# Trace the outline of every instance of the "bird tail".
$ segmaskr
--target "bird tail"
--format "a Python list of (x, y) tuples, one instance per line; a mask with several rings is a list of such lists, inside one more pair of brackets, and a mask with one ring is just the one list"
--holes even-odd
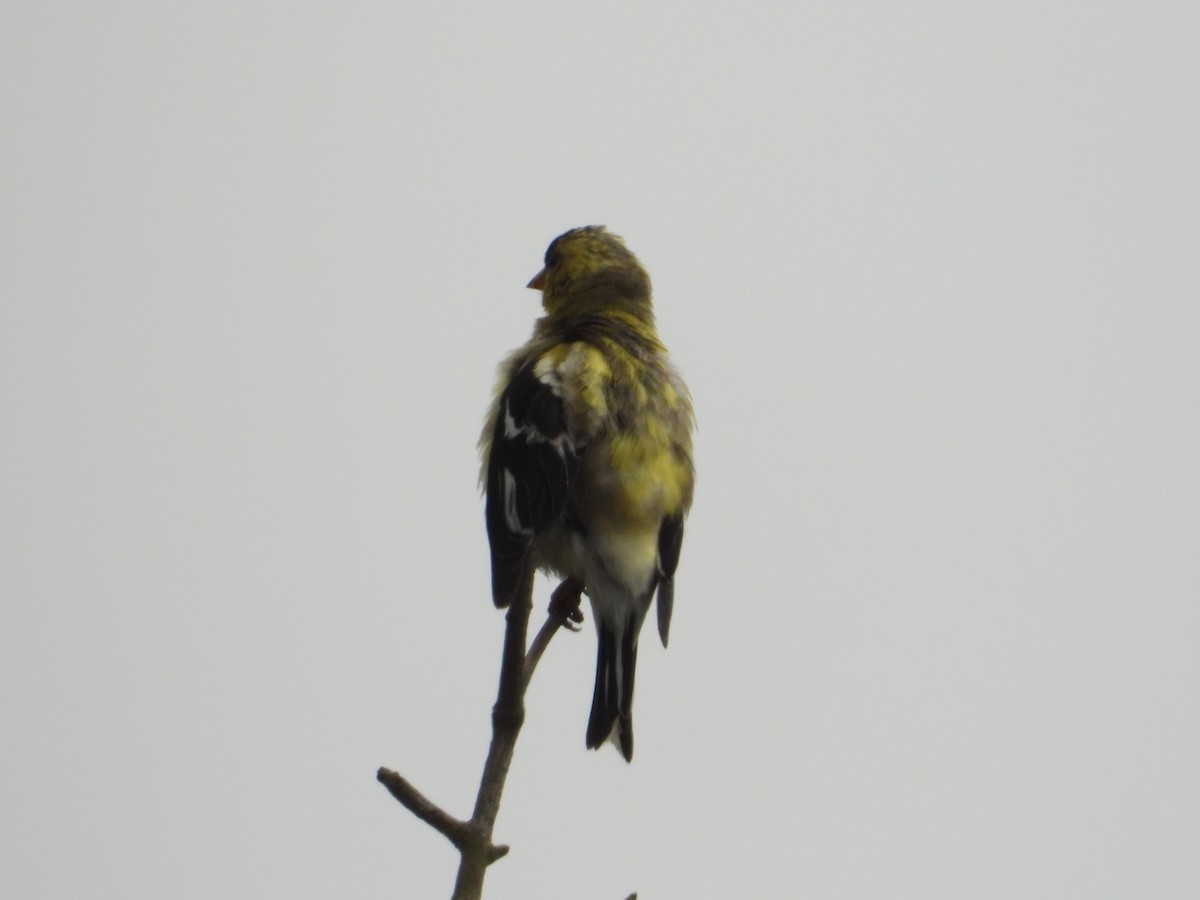
[(633, 753), (632, 704), (637, 652), (637, 638), (641, 623), (635, 611), (625, 621), (611, 622), (597, 616), (598, 649), (596, 678), (592, 705), (587, 731), (586, 742), (588, 749), (596, 749), (611, 737), (626, 760), (631, 762)]

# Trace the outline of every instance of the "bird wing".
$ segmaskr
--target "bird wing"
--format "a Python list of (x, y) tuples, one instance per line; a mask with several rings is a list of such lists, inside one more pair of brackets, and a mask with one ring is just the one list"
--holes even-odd
[(567, 495), (578, 468), (578, 453), (570, 435), (559, 380), (553, 368), (537, 365), (535, 360), (519, 369), (501, 393), (489, 452), (486, 480), (486, 524), (491, 551), (493, 598), (497, 607), (506, 607), (514, 600), (534, 571), (530, 548), (535, 537), (549, 528), (562, 515)]

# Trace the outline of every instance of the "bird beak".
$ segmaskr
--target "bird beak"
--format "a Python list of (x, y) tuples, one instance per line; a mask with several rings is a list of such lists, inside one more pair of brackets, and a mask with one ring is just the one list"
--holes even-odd
[(543, 290), (545, 281), (546, 273), (544, 268), (534, 276), (526, 286), (531, 289)]

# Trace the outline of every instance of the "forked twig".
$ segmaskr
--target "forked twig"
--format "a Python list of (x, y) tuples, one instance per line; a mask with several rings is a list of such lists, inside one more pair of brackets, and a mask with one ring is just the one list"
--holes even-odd
[(448, 839), (460, 852), (461, 859), (452, 900), (479, 900), (487, 867), (508, 853), (508, 846), (492, 844), (492, 834), (514, 749), (524, 718), (524, 695), (534, 671), (554, 634), (563, 627), (578, 631), (581, 584), (569, 578), (554, 591), (548, 616), (527, 652), (526, 642), (531, 601), (532, 577), (506, 612), (506, 625), (497, 698), (492, 713), (492, 736), (481, 779), (474, 810), (469, 820), (456, 819), (426, 797), (397, 772), (383, 767), (378, 770), (377, 778), (401, 804)]

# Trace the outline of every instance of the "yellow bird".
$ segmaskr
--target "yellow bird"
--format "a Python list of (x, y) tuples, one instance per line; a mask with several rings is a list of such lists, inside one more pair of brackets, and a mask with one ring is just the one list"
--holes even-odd
[(570, 591), (587, 593), (597, 625), (598, 649), (596, 680), (585, 744), (594, 749), (610, 738), (628, 761), (633, 756), (632, 703), (639, 632), (656, 592), (658, 631), (666, 647), (673, 603), (673, 583), (695, 479), (692, 452), (693, 411), (689, 394), (655, 329), (649, 274), (620, 238), (598, 225), (566, 231), (548, 246), (544, 267), (527, 285), (541, 291), (545, 315), (536, 321), (531, 339), (502, 362), (497, 390), (480, 440), (494, 603), (506, 608), (526, 589), (536, 568), (566, 580)]

